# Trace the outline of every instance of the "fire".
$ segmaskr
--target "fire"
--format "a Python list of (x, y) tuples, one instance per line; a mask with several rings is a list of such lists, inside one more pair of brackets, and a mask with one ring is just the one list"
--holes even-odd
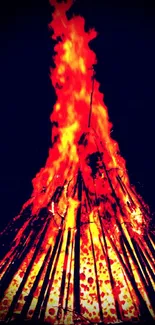
[(71, 1), (52, 4), (55, 9), (50, 26), (53, 32), (52, 38), (56, 40), (54, 60), (55, 68), (51, 70), (51, 80), (56, 92), (57, 100), (50, 118), (52, 123), (52, 143), (46, 163), (33, 180), (33, 192), (31, 198), (23, 205), (20, 215), (14, 219), (13, 223), (6, 228), (1, 235), (3, 241), (8, 234), (12, 240), (11, 246), (6, 247), (6, 254), (2, 257), (0, 267), (1, 283), (0, 306), (0, 320), (10, 321), (18, 316), (22, 319), (39, 319), (48, 321), (55, 324), (94, 323), (113, 323), (129, 320), (139, 320), (145, 317), (149, 319), (155, 318), (154, 293), (155, 286), (154, 282), (155, 262), (153, 253), (154, 245), (153, 235), (149, 230), (149, 209), (131, 185), (128, 176), (124, 160), (121, 156), (117, 142), (110, 137), (112, 125), (109, 121), (108, 112), (103, 100), (103, 96), (99, 91), (99, 84), (95, 78), (94, 71), (94, 66), (97, 62), (95, 55), (89, 47), (89, 42), (97, 36), (96, 30), (85, 31), (83, 18), (79, 16), (67, 19), (66, 11), (71, 7)]

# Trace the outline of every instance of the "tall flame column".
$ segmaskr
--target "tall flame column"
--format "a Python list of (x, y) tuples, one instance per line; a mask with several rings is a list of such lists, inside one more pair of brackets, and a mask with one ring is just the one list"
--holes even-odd
[(138, 321), (142, 319), (150, 320), (155, 319), (155, 306), (154, 295), (155, 283), (154, 234), (149, 228), (150, 210), (130, 183), (125, 164), (125, 160), (120, 156), (118, 144), (110, 136), (111, 124), (108, 118), (108, 112), (103, 100), (103, 96), (99, 91), (99, 84), (96, 80), (92, 69), (97, 62), (95, 55), (89, 47), (89, 42), (97, 35), (93, 29), (86, 33), (84, 26), (84, 19), (78, 15), (68, 20), (66, 13), (72, 3), (68, 1), (59, 3), (53, 1), (54, 11), (50, 26), (53, 32), (52, 37), (56, 42), (54, 59), (55, 67), (51, 72), (51, 80), (56, 92), (57, 100), (51, 115), (52, 129), (52, 143), (46, 163), (33, 180), (33, 192), (31, 197), (23, 206), (20, 213), (6, 228), (1, 234), (1, 245), (3, 249), (1, 253), (0, 272), (0, 320), (7, 322), (17, 318), (22, 319), (44, 320), (56, 324), (85, 324), (116, 323), (120, 321)]

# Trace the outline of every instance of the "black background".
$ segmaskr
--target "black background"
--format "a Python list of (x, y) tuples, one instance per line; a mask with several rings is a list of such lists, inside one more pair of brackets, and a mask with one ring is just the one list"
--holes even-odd
[[(4, 227), (8, 221), (18, 214), (23, 203), (30, 197), (32, 190), (31, 180), (45, 163), (50, 145), (51, 127), (49, 118), (55, 99), (54, 90), (49, 81), (49, 69), (52, 63), (53, 44), (50, 38), (51, 33), (47, 27), (51, 19), (51, 8), (47, 0), (7, 1), (1, 1), (0, 8), (1, 17), (0, 24), (0, 163), (0, 229)], [(154, 190), (155, 184), (154, 130), (155, 104), (155, 97), (154, 93), (155, 83), (155, 9), (148, 3), (133, 1), (128, 2), (110, 1), (103, 1), (93, 0), (89, 1), (76, 0), (73, 5), (74, 12), (82, 15), (86, 18), (87, 26), (94, 27), (100, 35), (91, 44), (92, 49), (96, 52), (98, 63), (96, 70), (97, 78), (101, 85), (100, 91), (104, 92), (105, 102), (109, 109), (109, 116), (114, 125), (112, 135), (119, 143), (121, 153), (127, 162), (127, 167), (131, 181), (151, 208), (153, 214), (155, 210)]]

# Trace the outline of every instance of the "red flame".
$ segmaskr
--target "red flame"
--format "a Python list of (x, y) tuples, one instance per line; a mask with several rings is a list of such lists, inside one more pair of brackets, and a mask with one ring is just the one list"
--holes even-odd
[[(66, 14), (71, 5), (71, 0), (66, 3), (55, 3), (55, 9), (50, 26), (53, 32), (52, 38), (56, 40), (54, 62), (56, 67), (51, 70), (51, 80), (56, 92), (57, 100), (51, 115), (52, 129), (52, 144), (46, 164), (34, 178), (32, 198), (24, 205), (20, 214), (14, 221), (12, 228), (15, 234), (11, 248), (1, 261), (1, 270), (2, 290), (0, 306), (0, 318), (7, 321), (16, 317), (16, 313), (25, 318), (44, 319), (56, 323), (72, 324), (76, 321), (95, 324), (101, 322), (109, 323), (124, 320), (140, 319), (144, 315), (150, 318), (155, 318), (153, 296), (154, 287), (153, 277), (154, 271), (153, 242), (152, 235), (148, 234), (149, 209), (130, 184), (124, 161), (120, 154), (117, 142), (111, 138), (110, 133), (112, 125), (109, 121), (107, 109), (103, 101), (103, 96), (99, 90), (99, 84), (95, 78), (93, 67), (96, 62), (95, 54), (89, 47), (89, 43), (97, 34), (95, 30), (85, 31), (85, 20), (79, 16), (68, 20)], [(17, 226), (19, 221), (23, 224), (19, 230)], [(5, 236), (9, 228), (1, 235)]]

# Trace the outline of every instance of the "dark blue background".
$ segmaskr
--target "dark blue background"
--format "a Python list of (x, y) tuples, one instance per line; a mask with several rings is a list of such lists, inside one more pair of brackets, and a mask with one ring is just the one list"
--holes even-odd
[[(32, 189), (31, 181), (40, 168), (44, 166), (48, 153), (50, 142), (51, 128), (49, 118), (55, 99), (54, 91), (49, 80), (49, 68), (52, 63), (52, 43), (48, 27), (51, 17), (51, 9), (48, 1), (19, 1), (1, 2), (0, 41), (0, 156), (0, 214), (0, 228), (3, 228), (5, 224), (19, 212), (22, 204), (30, 197)], [(87, 26), (95, 27), (100, 34), (91, 46), (97, 54), (98, 64), (96, 68), (97, 78), (101, 84), (101, 90), (105, 95), (105, 102), (109, 109), (110, 118), (114, 125), (112, 135), (119, 143), (121, 152), (127, 161), (127, 166), (131, 181), (142, 195), (145, 200), (151, 207), (153, 213), (155, 209), (155, 188), (154, 125), (155, 95), (154, 97), (155, 77), (155, 9), (150, 7), (144, 10), (144, 2), (128, 1), (124, 5), (116, 0), (113, 4), (110, 0), (106, 2), (97, 0), (86, 2), (77, 0), (74, 5), (74, 12), (83, 14), (87, 21)]]

